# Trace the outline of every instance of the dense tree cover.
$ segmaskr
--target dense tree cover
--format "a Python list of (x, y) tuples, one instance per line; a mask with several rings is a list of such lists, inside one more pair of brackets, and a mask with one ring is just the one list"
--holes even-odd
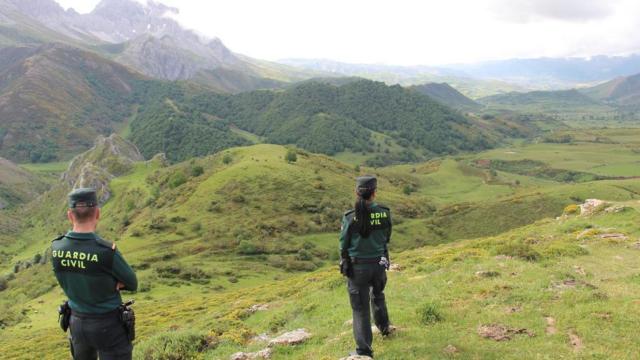
[(466, 118), (455, 111), (424, 96), (398, 86), (388, 86), (379, 82), (359, 80), (338, 87), (322, 82), (306, 82), (284, 91), (258, 91), (231, 96), (203, 94), (194, 97), (187, 102), (199, 110), (226, 119), (238, 127), (264, 137), (270, 142), (281, 144), (295, 144), (310, 151), (332, 154), (349, 149), (353, 151), (371, 151), (370, 130), (386, 134), (408, 147), (416, 147), (433, 154), (444, 154), (464, 150), (476, 150), (492, 146), (484, 137), (471, 129), (472, 125)]
[(398, 86), (388, 86), (379, 82), (360, 80), (337, 86), (321, 82), (305, 82), (286, 90), (274, 91), (261, 90), (233, 95), (213, 93), (178, 83), (140, 82), (134, 98), (140, 104), (137, 117), (131, 124), (131, 138), (147, 157), (162, 151), (173, 161), (207, 154), (232, 146), (244, 144), (244, 140), (229, 130), (231, 125), (263, 137), (267, 143), (292, 144), (310, 151), (332, 155), (341, 151), (373, 152), (377, 149), (372, 139), (372, 132), (383, 133), (406, 150), (389, 154), (370, 165), (382, 165), (392, 162), (417, 161), (417, 154), (434, 155), (489, 148), (493, 143), (466, 118), (457, 112), (425, 96)]
[(209, 120), (201, 112), (179, 110), (169, 99), (164, 102), (146, 109), (131, 123), (131, 139), (138, 147), (143, 155), (148, 158), (157, 153), (164, 152), (170, 161), (181, 161), (194, 156), (202, 156), (216, 152), (229, 147), (244, 145), (248, 142), (231, 132), (227, 123), (223, 121)]

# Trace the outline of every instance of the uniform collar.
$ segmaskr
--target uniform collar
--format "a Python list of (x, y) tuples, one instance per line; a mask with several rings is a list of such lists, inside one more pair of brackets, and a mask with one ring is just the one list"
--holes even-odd
[(94, 232), (86, 233), (77, 232), (69, 231), (65, 236), (69, 238), (80, 240), (92, 240), (96, 238), (96, 236)]

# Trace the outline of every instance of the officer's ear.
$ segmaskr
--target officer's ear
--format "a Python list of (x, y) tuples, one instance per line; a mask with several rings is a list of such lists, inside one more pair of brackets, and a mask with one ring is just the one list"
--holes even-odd
[(67, 209), (67, 216), (70, 222), (73, 223), (74, 223), (74, 221), (73, 214), (71, 209)]
[(95, 219), (96, 221), (100, 219), (101, 211), (100, 213), (100, 208), (98, 207), (96, 207), (95, 212)]

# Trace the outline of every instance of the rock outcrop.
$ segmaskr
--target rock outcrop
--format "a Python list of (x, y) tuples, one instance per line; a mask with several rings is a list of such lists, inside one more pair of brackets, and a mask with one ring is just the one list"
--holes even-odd
[(134, 163), (144, 160), (137, 148), (132, 144), (116, 134), (112, 134), (111, 136), (107, 137), (100, 136), (95, 142), (94, 146), (86, 152), (74, 158), (66, 171), (61, 177), (62, 183), (72, 189), (86, 187), (91, 187), (97, 189), (100, 205), (104, 204), (110, 198), (111, 194), (109, 187), (109, 183), (114, 177), (122, 175), (131, 170)]
[(583, 216), (590, 216), (603, 209), (607, 204), (605, 201), (597, 199), (587, 199), (584, 203), (580, 205), (580, 215)]
[(272, 350), (271, 348), (267, 348), (260, 351), (251, 353), (239, 352), (232, 355), (231, 354), (230, 360), (247, 360), (266, 359), (270, 359), (272, 354)]
[(269, 346), (284, 345), (286, 346), (291, 345), (295, 345), (303, 343), (311, 337), (311, 334), (305, 329), (298, 329), (293, 331), (285, 333), (273, 339), (269, 342)]

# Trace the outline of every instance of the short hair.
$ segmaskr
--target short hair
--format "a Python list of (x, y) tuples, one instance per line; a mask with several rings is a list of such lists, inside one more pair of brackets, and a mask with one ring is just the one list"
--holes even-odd
[(95, 217), (97, 207), (77, 206), (75, 207), (70, 209), (75, 219), (78, 223), (85, 223), (89, 221)]

